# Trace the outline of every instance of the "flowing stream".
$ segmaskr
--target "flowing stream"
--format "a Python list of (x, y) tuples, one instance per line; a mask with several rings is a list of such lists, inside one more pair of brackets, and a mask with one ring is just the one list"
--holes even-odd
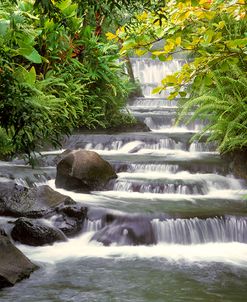
[[(48, 183), (54, 189), (89, 207), (88, 219), (84, 222), (83, 231), (79, 236), (62, 243), (40, 247), (18, 246), (30, 259), (40, 265), (41, 269), (32, 274), (30, 278), (0, 292), (0, 301), (98, 301), (102, 302), (149, 301), (246, 301), (247, 267), (247, 210), (245, 196), (247, 192), (246, 182), (231, 175), (228, 163), (223, 161), (213, 145), (202, 142), (190, 142), (191, 137), (204, 126), (199, 121), (186, 125), (173, 126), (176, 117), (177, 101), (166, 101), (167, 93), (152, 96), (151, 91), (165, 75), (179, 69), (184, 61), (157, 62), (147, 59), (131, 59), (135, 76), (140, 80), (144, 96), (137, 98), (128, 104), (128, 110), (149, 126), (152, 132), (111, 134), (75, 134), (68, 138), (63, 148), (82, 148), (96, 151), (112, 164), (118, 173), (118, 178), (104, 191), (81, 194), (54, 188), (55, 167), (40, 168), (32, 179), (28, 178), (30, 168), (16, 163), (4, 163), (2, 169), (13, 168), (20, 182)], [(91, 238), (99, 236), (106, 227), (105, 215), (118, 215), (115, 225), (119, 244), (104, 246)], [(127, 236), (130, 226), (142, 230), (144, 243), (136, 246), (130, 245)], [(146, 244), (151, 229), (155, 243)], [(57, 152), (43, 152), (46, 159), (61, 150)]]

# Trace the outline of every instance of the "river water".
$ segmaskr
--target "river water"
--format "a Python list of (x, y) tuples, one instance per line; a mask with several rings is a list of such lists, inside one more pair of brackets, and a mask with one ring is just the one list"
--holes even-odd
[[(6, 288), (0, 292), (0, 301), (97, 301), (104, 302), (117, 301), (121, 302), (134, 301), (246, 301), (247, 269), (247, 208), (244, 196), (247, 192), (245, 181), (233, 177), (228, 163), (223, 161), (215, 150), (215, 145), (203, 142), (189, 143), (191, 136), (201, 129), (202, 125), (199, 121), (188, 125), (174, 126), (177, 106), (177, 101), (167, 101), (165, 92), (161, 95), (152, 95), (150, 90), (157, 85), (164, 75), (179, 70), (183, 61), (157, 62), (146, 59), (133, 59), (132, 63), (135, 75), (141, 82), (144, 96), (133, 100), (128, 106), (128, 110), (150, 127), (151, 131), (146, 133), (98, 134), (74, 134), (64, 144), (63, 148), (83, 148), (96, 151), (111, 163), (118, 173), (118, 178), (110, 184), (107, 190), (90, 194), (79, 194), (55, 188), (54, 181), (55, 167), (44, 167), (42, 177), (38, 177), (42, 169), (41, 167), (32, 180), (39, 184), (45, 181), (45, 175), (52, 179), (45, 182), (59, 192), (69, 195), (75, 200), (89, 206), (89, 218), (84, 224), (82, 233), (69, 241), (48, 246), (38, 247), (18, 246), (30, 259), (39, 265), (41, 269), (33, 273), (30, 278), (21, 282), (12, 288)], [(105, 227), (103, 218), (104, 212), (121, 216), (123, 229), (118, 244), (106, 246), (90, 239)], [(129, 226), (137, 222), (149, 221), (155, 236), (156, 244), (135, 246), (129, 245), (126, 236)], [(25, 181), (30, 172), (28, 167), (12, 163), (5, 163), (2, 168), (13, 168), (19, 181)], [(48, 157), (59, 152), (44, 152), (44, 156)]]

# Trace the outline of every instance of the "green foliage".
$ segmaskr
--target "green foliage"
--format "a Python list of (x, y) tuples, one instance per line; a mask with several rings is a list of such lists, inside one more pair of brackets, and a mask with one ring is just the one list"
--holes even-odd
[(32, 0), (11, 1), (5, 0), (0, 3), (0, 108), (1, 143), (0, 153), (5, 154), (25, 153), (30, 157), (35, 150), (40, 150), (44, 144), (51, 144), (57, 146), (62, 135), (70, 134), (72, 130), (81, 126), (89, 128), (102, 127), (108, 127), (117, 120), (123, 121), (129, 118), (123, 117), (121, 110), (131, 90), (128, 77), (124, 74), (123, 63), (119, 62), (118, 49), (110, 43), (103, 42), (100, 36), (95, 35), (95, 28), (82, 22), (86, 12), (81, 15), (77, 3), (69, 0), (52, 1), (48, 0), (37, 0), (34, 5)]
[(243, 71), (235, 66), (231, 66), (231, 71), (226, 74), (218, 70), (213, 73), (213, 84), (209, 89), (206, 85), (199, 93), (199, 96), (190, 98), (187, 102), (183, 103), (178, 121), (187, 120), (187, 114), (192, 111), (194, 112), (191, 118), (187, 121), (188, 123), (196, 119), (206, 120), (208, 124), (202, 131), (201, 133), (196, 135), (194, 139), (199, 139), (206, 133), (208, 133), (208, 141), (217, 141), (219, 145), (218, 149), (222, 153), (241, 149), (247, 147), (247, 83), (246, 72)]
[[(150, 53), (153, 58), (157, 58), (163, 61), (170, 60), (178, 53), (189, 54), (191, 59), (183, 66), (181, 70), (172, 76), (168, 76), (163, 79), (161, 85), (153, 92), (156, 93), (167, 88), (172, 88), (170, 99), (176, 97), (185, 85), (193, 83), (196, 90), (204, 81), (207, 86), (212, 85), (211, 72), (217, 68), (226, 68), (230, 64), (237, 65), (243, 69), (247, 69), (247, 23), (246, 12), (247, 6), (246, 1), (242, 0), (237, 1), (205, 0), (189, 0), (183, 1), (175, 0), (167, 1), (166, 7), (160, 3), (157, 11), (149, 12), (146, 10), (136, 16), (136, 21), (134, 26), (125, 25), (117, 30), (116, 34), (110, 33), (107, 34), (108, 38), (120, 42), (122, 47), (120, 52), (124, 55), (130, 51), (135, 53), (140, 56), (146, 53)], [(158, 45), (154, 42), (161, 41)]]
[(5, 130), (6, 129), (4, 129), (0, 127), (0, 159), (4, 159), (8, 157), (7, 156), (11, 154), (13, 150), (12, 147), (11, 140), (8, 136)]
[(208, 124), (197, 138), (209, 131), (209, 140), (218, 141), (220, 151), (225, 152), (243, 148), (247, 146), (246, 126), (247, 110), (246, 88), (247, 52), (247, 17), (246, 13), (247, 5), (245, 0), (232, 1), (212, 0), (170, 0), (165, 4), (157, 2), (158, 9), (151, 11), (145, 10), (141, 13), (137, 14), (134, 24), (122, 26), (115, 33), (107, 32), (107, 38), (121, 44), (120, 52), (124, 56), (128, 53), (134, 53), (139, 56), (149, 53), (153, 59), (158, 59), (162, 61), (172, 60), (177, 54), (181, 54), (188, 59), (181, 69), (173, 74), (168, 74), (152, 92), (157, 93), (169, 88), (170, 92), (169, 100), (179, 96), (188, 98), (181, 102), (179, 121), (187, 118), (187, 112), (194, 112), (191, 121), (197, 118), (207, 120)]
[(69, 111), (66, 99), (58, 98), (51, 94), (45, 93), (39, 87), (42, 81), (36, 82), (36, 76), (35, 69), (31, 68), (29, 72), (23, 67), (19, 66), (13, 70), (12, 65), (2, 60), (0, 63), (1, 72), (0, 73), (0, 82), (2, 89), (0, 92), (0, 113), (1, 111), (0, 119), (1, 127), (4, 128), (13, 146), (12, 152), (17, 153), (25, 153), (29, 155), (34, 150), (43, 144), (48, 141), (54, 145), (58, 144), (61, 133), (69, 133), (73, 124), (69, 119)]

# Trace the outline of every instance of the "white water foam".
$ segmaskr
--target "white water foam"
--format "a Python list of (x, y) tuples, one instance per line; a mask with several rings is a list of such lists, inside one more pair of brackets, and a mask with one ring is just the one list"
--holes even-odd
[(66, 189), (57, 188), (55, 185), (55, 179), (53, 179), (48, 181), (44, 184), (46, 184), (49, 186), (54, 190), (64, 195), (70, 196), (73, 200), (77, 202), (82, 203), (89, 205), (93, 205), (98, 206), (102, 205), (103, 202), (104, 204), (104, 197), (102, 196), (98, 196), (94, 194), (78, 193), (72, 191), (64, 190)]
[(168, 171), (153, 171), (151, 170), (147, 172), (121, 172), (117, 174), (119, 179), (126, 179), (133, 180), (137, 179), (150, 180), (167, 180), (165, 179), (174, 180), (199, 181), (205, 181), (214, 183), (218, 182), (223, 185), (236, 190), (240, 190), (244, 188), (244, 186), (241, 180), (237, 179), (232, 175), (223, 176), (221, 175), (209, 173), (195, 173), (193, 174), (187, 171), (182, 171), (175, 173)]
[(228, 190), (215, 190), (206, 195), (197, 195), (169, 193), (170, 194), (158, 193), (151, 193), (147, 192), (143, 193), (138, 192), (118, 191), (103, 191), (93, 192), (95, 195), (102, 196), (118, 200), (118, 201), (131, 203), (131, 201), (140, 200), (147, 203), (151, 201), (162, 201), (187, 202), (195, 204), (199, 202), (207, 200), (209, 201), (220, 200), (224, 203), (226, 201), (235, 201), (239, 203), (245, 203), (243, 195), (246, 194), (246, 191)]
[(172, 262), (176, 261), (199, 262), (218, 262), (236, 265), (247, 266), (247, 244), (234, 242), (228, 243), (212, 243), (192, 245), (166, 244), (160, 244), (153, 246), (115, 246), (105, 247), (101, 244), (96, 242), (89, 242), (93, 234), (94, 233), (87, 233), (76, 238), (71, 239), (67, 242), (57, 243), (51, 246), (35, 247), (36, 248), (23, 245), (18, 246), (31, 260), (41, 262), (55, 263), (59, 261), (65, 261), (71, 258), (111, 258), (134, 259), (138, 258), (145, 259), (151, 259), (155, 258), (167, 260)]

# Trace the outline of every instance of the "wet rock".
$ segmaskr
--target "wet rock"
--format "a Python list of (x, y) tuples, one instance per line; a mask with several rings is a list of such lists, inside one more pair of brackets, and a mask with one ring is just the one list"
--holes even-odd
[(78, 205), (64, 206), (63, 206), (57, 209), (58, 216), (57, 214), (53, 220), (53, 224), (65, 234), (69, 237), (76, 235), (82, 230), (83, 223), (85, 218), (86, 218), (87, 212), (87, 208), (77, 204)]
[(0, 236), (7, 236), (6, 232), (3, 226), (0, 226)]
[(57, 187), (62, 188), (69, 190), (84, 192), (88, 192), (92, 190), (102, 190), (109, 180), (117, 177), (115, 172), (109, 163), (101, 158), (96, 152), (83, 150), (73, 150), (75, 151), (68, 152), (58, 164), (57, 167), (57, 172), (56, 179), (55, 183)]
[(237, 177), (243, 178), (243, 179), (247, 180), (247, 148), (243, 148), (242, 150), (238, 150), (231, 152), (226, 153), (222, 155), (223, 159), (225, 159), (229, 164), (230, 162), (230, 167), (233, 174)]
[(27, 245), (35, 246), (39, 246), (47, 244), (51, 244), (57, 241), (66, 241), (66, 236), (60, 230), (41, 221), (25, 218), (20, 218), (16, 220), (14, 228), (12, 230), (11, 235), (13, 239)]
[(87, 208), (79, 204), (74, 204), (76, 205), (64, 205), (60, 207), (57, 211), (66, 215), (69, 217), (76, 218), (80, 220), (83, 220), (85, 217), (87, 212)]
[(102, 229), (95, 234), (92, 239), (102, 243), (106, 246), (113, 244), (122, 245), (149, 245), (157, 243), (155, 237), (151, 223), (149, 219), (145, 217), (138, 217), (134, 216), (120, 217), (115, 218), (113, 215), (106, 215), (106, 223), (111, 223), (108, 224)]
[(26, 182), (29, 186), (33, 186), (33, 184), (39, 182), (43, 182), (50, 179), (54, 179), (56, 174), (56, 170), (55, 167), (50, 167), (50, 166), (45, 168), (42, 163), (34, 168), (33, 168), (28, 165), (26, 165), (24, 161), (20, 160), (14, 160), (8, 163), (0, 161), (1, 168), (0, 171), (0, 178), (5, 177), (12, 180), (16, 179), (19, 181)]
[(67, 237), (71, 237), (76, 235), (81, 231), (83, 222), (76, 219), (71, 218), (64, 215), (57, 215), (53, 222), (54, 226), (56, 227), (64, 233)]
[(32, 272), (39, 267), (34, 264), (19, 250), (11, 243), (7, 236), (0, 234), (0, 288), (8, 286), (13, 286), (16, 282), (20, 281), (25, 278), (29, 277)]
[(32, 188), (28, 188), (24, 186), (18, 184), (14, 181), (0, 182), (0, 215), (6, 216), (21, 217), (30, 217), (35, 218), (42, 217), (49, 214), (53, 212), (58, 205), (65, 204), (73, 204), (75, 203), (71, 198), (53, 190), (49, 186), (45, 185)]

